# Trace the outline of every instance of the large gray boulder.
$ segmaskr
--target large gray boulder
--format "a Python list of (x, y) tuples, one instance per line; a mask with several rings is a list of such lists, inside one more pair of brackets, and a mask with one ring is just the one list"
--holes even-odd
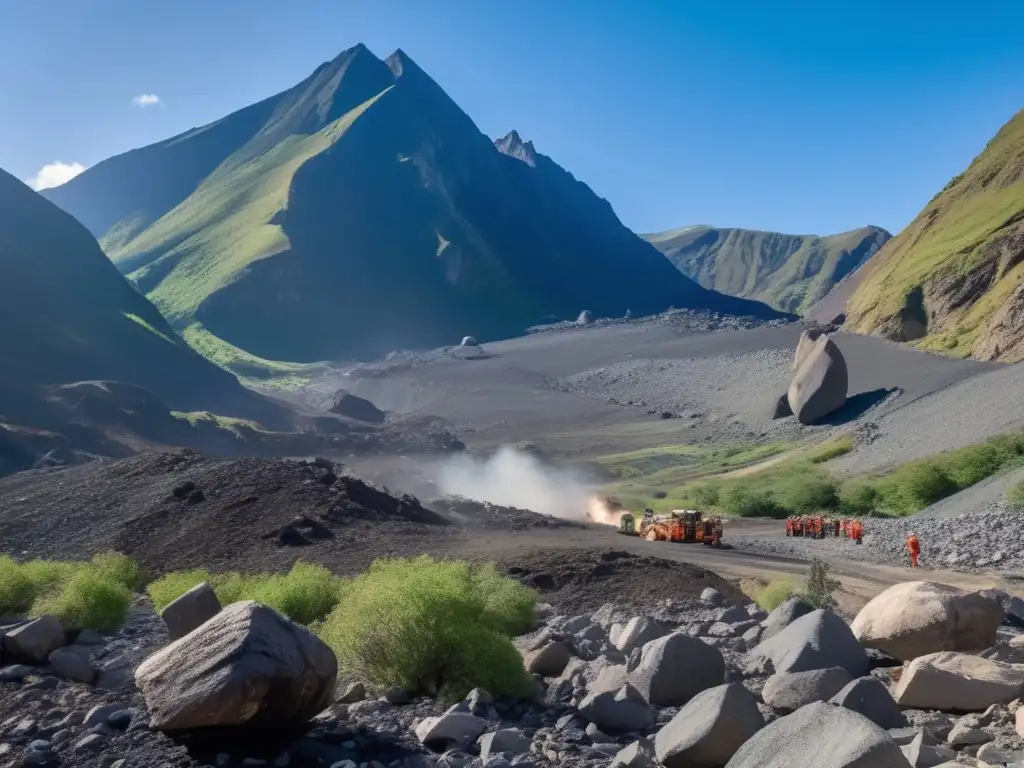
[(907, 721), (885, 684), (876, 678), (868, 676), (854, 680), (847, 685), (831, 699), (830, 703), (852, 710), (866, 717), (880, 727), (887, 730), (907, 727)]
[(220, 612), (221, 605), (211, 585), (206, 582), (202, 582), (186, 592), (166, 606), (160, 613), (167, 627), (169, 639), (173, 641), (185, 636)]
[(643, 646), (640, 663), (629, 675), (629, 680), (649, 703), (661, 706), (679, 706), (685, 704), (703, 690), (723, 684), (725, 677), (725, 663), (721, 652), (697, 638), (678, 632), (654, 640)]
[(619, 651), (628, 654), (635, 648), (641, 648), (649, 642), (669, 634), (670, 630), (652, 619), (645, 617), (635, 617), (629, 621), (618, 636), (614, 644)]
[(96, 673), (90, 662), (90, 653), (88, 648), (77, 646), (68, 646), (53, 651), (48, 658), (51, 671), (57, 676), (67, 680), (85, 683), (92, 683), (96, 677)]
[(610, 763), (609, 768), (657, 768), (653, 743), (648, 739), (641, 739), (630, 744), (619, 751)]
[(824, 335), (824, 331), (818, 328), (809, 328), (802, 332), (797, 345), (793, 361), (791, 367), (791, 372), (795, 373), (799, 368), (802, 362), (807, 358), (814, 347), (816, 342)]
[(492, 754), (508, 753), (517, 755), (529, 752), (531, 743), (530, 739), (525, 736), (523, 732), (517, 729), (502, 729), (497, 731), (486, 733), (479, 739), (480, 757), (486, 763)]
[(728, 762), (726, 768), (908, 768), (909, 764), (902, 751), (885, 730), (855, 712), (821, 702), (808, 705), (766, 726), (751, 737)]
[(1003, 606), (996, 597), (975, 592), (966, 592), (946, 585), (924, 581), (911, 581), (897, 584), (883, 591), (864, 606), (850, 626), (863, 646), (881, 650), (898, 659), (905, 661), (940, 651), (975, 651), (988, 648), (995, 644), (997, 630), (1003, 620)]
[(1019, 667), (971, 655), (951, 652), (941, 652), (916, 658), (905, 667), (896, 686), (893, 699), (902, 707), (934, 710), (983, 711), (993, 704), (1010, 702), (1024, 694), (1024, 669)]
[(803, 424), (814, 424), (845, 405), (848, 391), (848, 373), (845, 359), (836, 344), (826, 336), (821, 336), (814, 343), (794, 373), (787, 394), (789, 403), (794, 415)]
[(621, 732), (642, 731), (654, 724), (655, 716), (644, 697), (632, 686), (627, 683), (616, 691), (605, 690), (591, 693), (581, 701), (578, 709), (583, 716), (603, 731), (610, 732)]
[(815, 611), (814, 607), (798, 596), (791, 596), (775, 608), (762, 622), (763, 631), (761, 635), (761, 640), (767, 640), (780, 632), (802, 616)]
[(802, 672), (776, 674), (769, 678), (763, 687), (762, 696), (765, 703), (777, 712), (785, 714), (817, 701), (827, 701), (852, 681), (851, 675), (841, 666), (832, 668)]
[(297, 729), (330, 704), (338, 668), (333, 651), (311, 632), (269, 608), (250, 600), (230, 605), (194, 631), (148, 657), (135, 671), (135, 681), (149, 711), (151, 728), (172, 731), (212, 726), (244, 726), (256, 732)]
[(380, 424), (386, 420), (386, 413), (378, 408), (371, 401), (342, 390), (336, 393), (334, 402), (330, 410), (333, 413), (356, 420), (369, 423)]
[(818, 609), (798, 619), (774, 636), (762, 641), (748, 654), (748, 665), (752, 671), (769, 671), (775, 673), (801, 672), (842, 666), (853, 678), (868, 674), (870, 666), (868, 656), (843, 620), (829, 611)]
[(18, 660), (39, 663), (46, 661), (51, 653), (65, 645), (65, 633), (59, 620), (51, 615), (44, 615), (5, 633), (2, 639), (3, 648), (6, 653)]
[(936, 768), (949, 762), (955, 762), (956, 752), (947, 746), (933, 742), (925, 732), (920, 731), (908, 745), (901, 746), (901, 750), (912, 768)]
[(671, 721), (659, 730), (655, 738), (655, 749), (658, 760), (667, 768), (716, 768), (724, 765), (743, 744), (764, 726), (764, 719), (759, 710), (756, 698), (740, 683), (731, 683), (706, 690), (697, 695), (679, 711)]

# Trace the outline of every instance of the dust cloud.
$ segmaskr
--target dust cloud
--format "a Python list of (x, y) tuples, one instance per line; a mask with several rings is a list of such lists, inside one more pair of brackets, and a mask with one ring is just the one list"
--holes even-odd
[(530, 453), (508, 446), (504, 446), (487, 458), (476, 458), (463, 455), (455, 457), (440, 466), (437, 485), (442, 494), (461, 496), (504, 506), (511, 506), (566, 519), (612, 523), (612, 514), (606, 508), (596, 491), (596, 483), (580, 470), (547, 466)]

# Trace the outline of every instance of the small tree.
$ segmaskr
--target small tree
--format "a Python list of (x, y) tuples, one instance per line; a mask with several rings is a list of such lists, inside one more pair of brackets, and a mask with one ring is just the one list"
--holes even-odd
[(811, 562), (807, 577), (801, 597), (816, 608), (834, 611), (839, 607), (834, 594), (841, 584), (836, 580), (829, 577), (829, 565), (818, 558), (814, 558)]

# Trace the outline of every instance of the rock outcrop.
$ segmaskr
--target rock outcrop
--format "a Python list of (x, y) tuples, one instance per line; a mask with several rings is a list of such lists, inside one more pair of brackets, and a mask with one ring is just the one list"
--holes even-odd
[(980, 593), (967, 593), (952, 587), (932, 582), (916, 581), (897, 584), (887, 589), (866, 604), (851, 624), (851, 630), (864, 647), (879, 649), (898, 659), (905, 661), (940, 651), (980, 651), (995, 644), (997, 630), (1003, 620), (1003, 607), (997, 599)]
[(386, 413), (375, 406), (371, 401), (344, 391), (340, 391), (335, 395), (335, 399), (330, 411), (336, 414), (360, 421), (375, 424), (382, 424), (386, 418)]
[(248, 600), (230, 605), (201, 627), (150, 656), (137, 668), (134, 679), (149, 711), (151, 728), (172, 731), (212, 726), (244, 726), (256, 732), (294, 729), (302, 726), (330, 703), (338, 666), (333, 652), (310, 631), (266, 607)]

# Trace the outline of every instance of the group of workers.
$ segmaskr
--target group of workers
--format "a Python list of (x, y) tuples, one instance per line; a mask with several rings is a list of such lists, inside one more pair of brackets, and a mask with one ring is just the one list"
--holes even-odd
[[(863, 525), (860, 520), (840, 518), (828, 518), (821, 516), (797, 516), (786, 519), (786, 535), (814, 538), (824, 538), (829, 535), (851, 539), (857, 544), (863, 544)], [(908, 536), (906, 544), (912, 567), (918, 568), (921, 549), (921, 544), (916, 534), (912, 533)]]
[(797, 516), (786, 519), (786, 535), (814, 538), (824, 538), (829, 535), (851, 539), (858, 544), (862, 544), (863, 530), (863, 524), (858, 520), (850, 520), (843, 518), (828, 518), (821, 516)]

